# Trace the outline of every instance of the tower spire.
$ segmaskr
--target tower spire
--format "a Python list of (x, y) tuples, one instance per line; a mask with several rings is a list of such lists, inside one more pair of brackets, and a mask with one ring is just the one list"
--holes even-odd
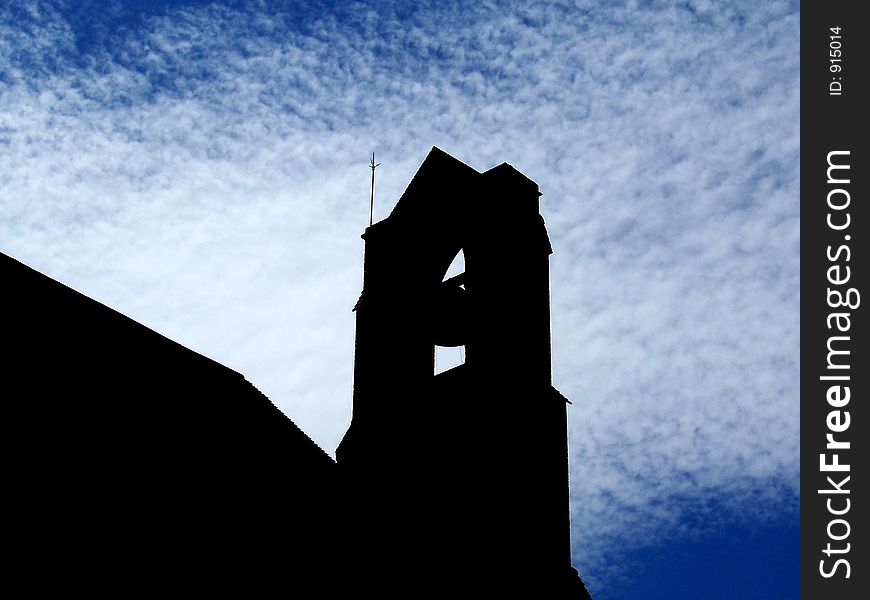
[(372, 171), (371, 184), (370, 216), (370, 226), (372, 225), (373, 219), (374, 188), (375, 184), (375, 171), (376, 167), (380, 165), (380, 163), (375, 164), (375, 156), (373, 151), (371, 160), (370, 167)]

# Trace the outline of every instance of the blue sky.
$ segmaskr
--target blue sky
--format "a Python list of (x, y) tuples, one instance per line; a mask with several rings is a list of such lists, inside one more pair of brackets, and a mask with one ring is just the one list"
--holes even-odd
[(551, 258), (554, 383), (570, 400), (573, 559), (598, 600), (629, 598), (797, 598), (799, 443), (799, 15), (797, 2), (299, 2), (286, 9), (267, 2), (94, 2), (14, 0), (0, 4), (0, 250), (243, 373), (328, 451), (333, 451), (350, 420), (354, 304), (361, 286), (362, 231), (368, 221), (369, 155), (379, 159), (375, 220), (385, 217), (433, 144), (481, 170), (506, 160), (538, 182), (555, 253)]

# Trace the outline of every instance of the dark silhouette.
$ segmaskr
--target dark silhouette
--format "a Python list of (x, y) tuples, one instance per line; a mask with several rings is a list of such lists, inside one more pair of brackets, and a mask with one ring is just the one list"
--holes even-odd
[[(355, 498), (350, 521), (357, 555), (371, 558), (359, 564), (358, 577), (377, 589), (390, 590), (396, 595), (422, 587), (439, 594), (463, 591), (477, 597), (580, 598), (585, 591), (570, 563), (567, 436), (565, 400), (551, 385), (548, 258), (552, 251), (539, 209), (539, 186), (505, 163), (482, 174), (434, 147), (388, 218), (365, 230), (364, 290), (357, 305), (353, 421), (336, 452), (346, 496)], [(434, 376), (434, 345), (466, 347), (466, 364)], [(443, 282), (446, 271), (461, 249), (465, 257), (466, 273)], [(366, 552), (377, 539), (377, 552)]]
[(250, 590), (273, 583), (327, 587), (332, 583), (322, 576), (325, 567), (337, 562), (335, 463), (241, 375), (179, 345), (116, 312), (0, 254), (2, 276), (4, 437), (8, 445), (4, 486), (6, 571), (34, 590), (55, 592), (84, 591), (121, 599), (136, 591), (155, 591), (154, 597), (174, 596), (177, 590), (217, 591), (235, 587)]
[[(7, 547), (12, 548), (11, 571), (40, 590), (86, 590), (124, 596), (137, 591), (204, 591), (315, 590), (302, 597), (337, 597), (364, 592), (387, 598), (446, 597), (589, 598), (570, 560), (566, 399), (551, 386), (548, 257), (552, 251), (538, 206), (539, 186), (505, 163), (481, 174), (434, 147), (389, 217), (365, 229), (364, 289), (357, 304), (353, 421), (336, 453), (337, 464), (240, 375), (1, 254), (7, 438), (15, 436), (7, 482)], [(434, 346), (465, 346), (465, 364), (434, 376)], [(444, 282), (445, 272), (462, 249), (467, 271)]]

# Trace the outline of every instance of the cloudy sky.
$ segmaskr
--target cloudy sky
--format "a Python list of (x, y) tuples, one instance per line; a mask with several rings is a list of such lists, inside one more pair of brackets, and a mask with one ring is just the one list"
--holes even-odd
[(482, 171), (507, 160), (537, 182), (555, 253), (551, 258), (554, 382), (569, 399), (574, 560), (598, 600), (626, 598), (794, 598), (797, 593), (799, 390), (799, 15), (797, 2), (387, 2), (267, 2), (8, 0), (0, 3), (0, 250), (245, 375), (330, 453), (350, 422), (354, 304), (361, 287), (362, 231), (369, 220), (369, 157), (373, 150), (380, 162), (374, 220), (384, 218), (433, 144)]

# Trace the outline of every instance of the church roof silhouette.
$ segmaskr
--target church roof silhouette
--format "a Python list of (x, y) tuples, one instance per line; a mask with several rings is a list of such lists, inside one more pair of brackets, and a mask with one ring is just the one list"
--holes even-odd
[[(78, 590), (124, 596), (142, 592), (225, 593), (234, 589), (254, 597), (269, 590), (317, 590), (317, 597), (338, 597), (366, 590), (390, 598), (469, 593), (486, 597), (518, 594), (544, 598), (589, 598), (570, 561), (565, 398), (552, 387), (550, 372), (548, 237), (538, 208), (539, 186), (506, 163), (482, 174), (434, 147), (389, 217), (366, 228), (365, 283), (357, 306), (353, 420), (336, 453), (337, 463), (240, 374), (173, 341), (5, 255), (1, 256), (6, 426), (12, 431), (7, 491), (11, 573), (47, 592)], [(465, 345), (465, 365), (434, 375), (434, 345)], [(461, 250), (467, 262), (464, 276), (444, 281), (445, 271)]]

